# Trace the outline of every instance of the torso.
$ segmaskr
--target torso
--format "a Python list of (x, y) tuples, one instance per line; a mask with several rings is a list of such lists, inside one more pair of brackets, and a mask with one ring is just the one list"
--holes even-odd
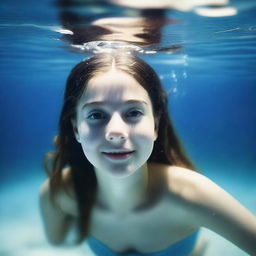
[[(183, 175), (179, 175), (183, 170), (187, 171), (189, 175), (193, 175), (193, 171), (179, 168), (155, 164), (149, 164), (149, 170), (151, 183), (150, 184), (152, 191), (154, 192), (155, 200), (144, 208), (135, 211), (128, 214), (118, 214), (96, 205), (93, 208), (91, 218), (90, 234), (106, 245), (114, 251), (121, 252), (132, 250), (147, 253), (163, 250), (186, 237), (199, 228), (193, 222), (194, 216), (190, 213), (193, 208), (189, 202), (189, 198), (193, 193), (193, 184), (189, 181), (183, 180)], [(70, 215), (79, 216), (75, 207), (71, 207), (74, 202), (70, 202), (67, 206)], [(184, 184), (186, 188), (184, 191)]]
[(189, 222), (187, 221), (185, 212), (181, 209), (170, 209), (173, 207), (167, 207), (168, 203), (163, 201), (153, 208), (137, 213), (130, 214), (127, 216), (117, 216), (110, 212), (94, 209), (92, 217), (90, 233), (99, 240), (114, 250), (114, 251), (121, 252), (129, 250), (134, 250), (145, 253), (162, 250), (182, 239), (193, 232), (195, 228), (191, 226)]

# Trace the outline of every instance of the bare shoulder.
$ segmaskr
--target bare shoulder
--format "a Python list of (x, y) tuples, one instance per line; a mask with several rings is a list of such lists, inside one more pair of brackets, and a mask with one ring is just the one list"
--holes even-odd
[[(56, 198), (56, 203), (59, 208), (66, 214), (76, 217), (78, 214), (76, 198), (74, 189), (71, 176), (71, 172), (70, 168), (64, 168), (62, 172), (62, 183), (63, 185), (58, 192)], [(40, 188), (40, 199), (43, 200), (45, 199), (48, 200), (50, 196), (50, 184), (49, 179), (46, 179)]]
[(186, 168), (175, 166), (167, 166), (165, 170), (167, 182), (167, 184), (169, 192), (187, 200), (193, 201), (195, 202), (201, 198), (202, 194), (202, 190), (206, 189), (207, 190), (211, 190), (211, 185), (212, 187), (214, 183), (209, 179), (205, 176), (193, 170), (188, 169)]
[(193, 221), (193, 226), (202, 226), (210, 229), (224, 237), (252, 255), (256, 255), (255, 249), (256, 237), (256, 220), (255, 216), (230, 194), (210, 179), (199, 173), (185, 168), (169, 166), (166, 170), (168, 188), (171, 195), (173, 195), (186, 202), (185, 205), (189, 211)]
[(210, 183), (212, 186), (213, 182), (203, 175), (193, 170), (181, 167), (157, 163), (151, 163), (150, 166), (152, 168), (154, 175), (153, 173), (154, 180), (160, 180), (159, 184), (161, 184), (161, 186), (165, 186), (169, 194), (178, 197), (182, 199), (196, 202), (202, 195), (202, 189), (210, 189), (209, 187)]
[(211, 205), (215, 207), (221, 206), (226, 199), (229, 203), (235, 201), (235, 200), (230, 194), (217, 184), (209, 178), (198, 172), (185, 168), (174, 166), (169, 166), (166, 171), (167, 175), (168, 188), (171, 193), (178, 195), (183, 198), (201, 206), (202, 205)]
[(166, 171), (168, 188), (170, 192), (195, 204), (200, 206), (205, 205), (212, 205), (213, 207), (219, 205), (221, 202), (220, 197), (224, 200), (234, 200), (234, 198), (226, 191), (212, 180), (199, 172), (195, 171), (185, 168), (174, 166), (169, 166)]
[(170, 194), (195, 204), (213, 203), (216, 198), (225, 195), (227, 198), (228, 193), (213, 181), (199, 172), (186, 168), (155, 163), (154, 162), (153, 168), (157, 170), (155, 173), (165, 179), (165, 183), (167, 187), (167, 189)]

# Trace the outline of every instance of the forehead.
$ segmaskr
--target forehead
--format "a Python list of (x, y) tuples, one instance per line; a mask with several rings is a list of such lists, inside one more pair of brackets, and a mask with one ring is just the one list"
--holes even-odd
[(91, 79), (90, 79), (82, 96), (81, 99), (83, 102), (92, 101), (101, 101), (108, 100), (106, 101), (116, 102), (128, 100), (132, 99), (135, 100), (142, 100), (150, 103), (150, 99), (148, 94), (146, 90), (130, 75), (124, 72), (115, 70), (110, 71), (105, 73), (100, 73), (95, 76)]

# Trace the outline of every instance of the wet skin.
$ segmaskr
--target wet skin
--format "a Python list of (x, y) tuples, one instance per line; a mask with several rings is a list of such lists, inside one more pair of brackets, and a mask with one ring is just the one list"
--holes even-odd
[(73, 122), (75, 128), (77, 140), (81, 143), (84, 153), (88, 160), (94, 165), (96, 173), (102, 173), (114, 175), (120, 177), (124, 177), (131, 174), (143, 166), (149, 157), (152, 151), (154, 142), (157, 137), (157, 133), (155, 127), (155, 122), (151, 102), (147, 92), (133, 77), (123, 72), (114, 70), (98, 75), (90, 80), (77, 106), (77, 118)]

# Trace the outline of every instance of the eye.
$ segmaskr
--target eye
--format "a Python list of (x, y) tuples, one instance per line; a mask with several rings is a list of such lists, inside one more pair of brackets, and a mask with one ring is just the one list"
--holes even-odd
[(139, 119), (143, 114), (143, 112), (139, 110), (132, 110), (130, 111), (126, 114), (126, 118), (133, 119)]
[(102, 120), (107, 118), (106, 114), (102, 112), (98, 111), (96, 112), (94, 112), (90, 114), (87, 118), (87, 119), (92, 120)]

